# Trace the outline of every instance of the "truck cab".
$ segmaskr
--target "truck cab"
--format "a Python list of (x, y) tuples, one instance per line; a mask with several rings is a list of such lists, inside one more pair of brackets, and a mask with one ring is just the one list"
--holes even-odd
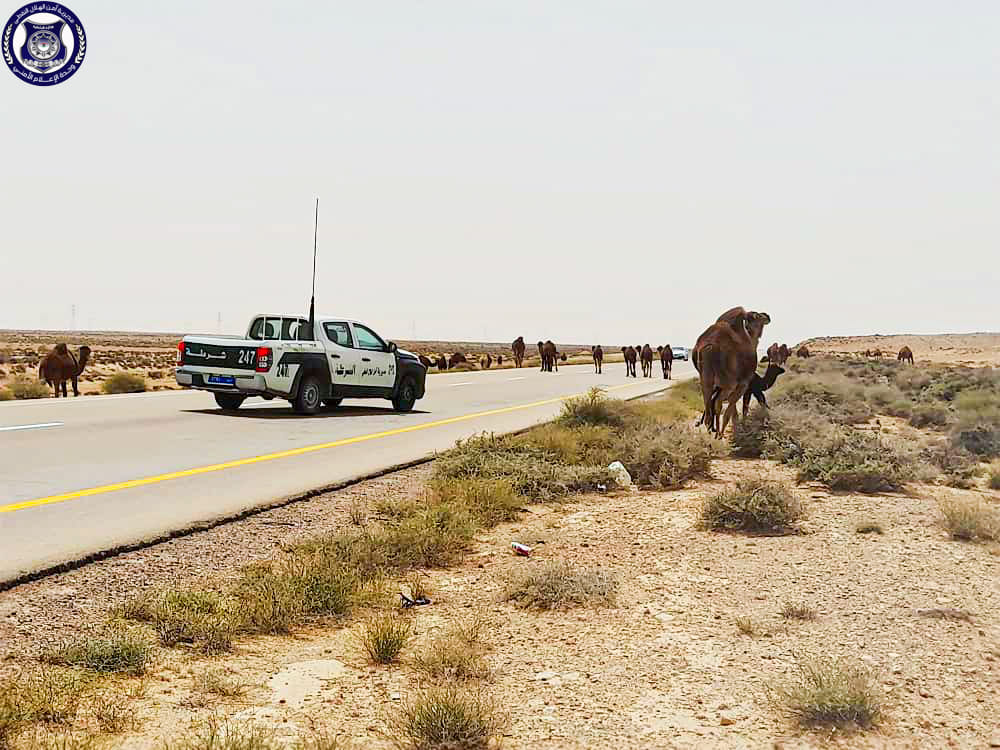
[(220, 407), (227, 410), (238, 409), (248, 396), (288, 399), (297, 413), (314, 414), (323, 406), (336, 407), (345, 398), (381, 398), (391, 400), (396, 410), (409, 411), (425, 391), (426, 369), (415, 355), (384, 339), (366, 324), (343, 317), (327, 316), (317, 317), (313, 327), (305, 317), (283, 314), (258, 314), (250, 321), (245, 338), (185, 336), (178, 345), (176, 380), (181, 385), (213, 392)]

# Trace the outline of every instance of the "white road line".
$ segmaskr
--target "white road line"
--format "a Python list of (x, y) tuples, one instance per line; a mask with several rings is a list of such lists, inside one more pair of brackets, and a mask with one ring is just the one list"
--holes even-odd
[(61, 426), (65, 423), (59, 422), (53, 422), (49, 423), (44, 423), (25, 425), (0, 427), (0, 432), (11, 431), (29, 430), (32, 429), (48, 428)]
[(525, 378), (524, 376), (521, 377), (509, 378), (509, 381), (514, 381), (526, 379)]
[(473, 384), (472, 381), (466, 381), (464, 382), (456, 383), (452, 384), (449, 384), (449, 387), (453, 387), (462, 386), (466, 385)]

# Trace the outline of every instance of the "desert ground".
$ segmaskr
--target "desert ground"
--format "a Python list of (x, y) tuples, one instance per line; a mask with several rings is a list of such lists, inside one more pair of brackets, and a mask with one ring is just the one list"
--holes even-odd
[[(156, 333), (40, 331), (0, 330), (0, 391), (20, 380), (37, 381), (39, 360), (58, 343), (65, 342), (75, 355), (83, 344), (92, 348), (92, 355), (79, 381), (80, 394), (89, 396), (100, 395), (105, 382), (116, 373), (134, 373), (144, 380), (143, 389), (150, 391), (178, 389), (173, 373), (177, 344), (183, 334)], [(400, 347), (433, 358), (460, 352), (468, 357), (468, 364), (460, 367), (470, 370), (481, 370), (480, 359), (488, 354), (493, 358), (491, 369), (497, 369), (496, 359), (501, 355), (505, 361), (499, 367), (509, 368), (514, 366), (509, 343), (486, 342), (413, 341), (396, 340)], [(569, 344), (557, 344), (559, 351), (567, 354), (570, 365), (591, 361), (589, 346)], [(529, 344), (524, 365), (537, 367), (540, 360), (534, 346)], [(622, 356), (608, 353), (607, 362), (620, 361)]]
[[(1000, 732), (1000, 378), (991, 368), (920, 363), (916, 366), (823, 355), (791, 362), (769, 396), (770, 410), (755, 409), (724, 443), (690, 427), (701, 405), (692, 381), (651, 400), (626, 405), (595, 394), (570, 402), (557, 422), (514, 437), (473, 439), (430, 463), (14, 588), (0, 595), (0, 741), (13, 747), (202, 748), (430, 748), (999, 747)], [(605, 468), (616, 457), (628, 468), (631, 483)], [(527, 556), (514, 554), (513, 541), (531, 548)]]
[(981, 332), (964, 334), (910, 335), (879, 335), (848, 337), (833, 336), (812, 338), (802, 342), (811, 352), (860, 356), (866, 351), (880, 349), (886, 357), (895, 358), (902, 347), (909, 346), (917, 360), (965, 365), (1000, 365), (1000, 333)]

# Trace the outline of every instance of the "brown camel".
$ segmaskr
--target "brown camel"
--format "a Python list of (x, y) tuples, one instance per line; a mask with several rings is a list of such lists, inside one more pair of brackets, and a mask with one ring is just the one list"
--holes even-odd
[(54, 388), (54, 397), (59, 398), (61, 388), (63, 397), (68, 397), (66, 384), (69, 380), (72, 384), (74, 396), (79, 396), (78, 379), (89, 359), (92, 350), (86, 346), (82, 346), (79, 351), (79, 359), (72, 354), (65, 343), (60, 343), (41, 360), (39, 368), (39, 377)]
[(640, 359), (644, 378), (652, 377), (653, 351), (649, 344), (645, 344), (640, 351)]
[[(756, 371), (757, 361), (757, 347), (764, 328), (771, 320), (766, 313), (742, 310), (737, 319), (735, 309), (726, 312), (727, 319), (718, 321), (703, 333), (696, 344), (697, 358), (705, 410), (702, 419), (710, 431), (721, 437), (735, 414), (737, 404), (748, 387)], [(719, 405), (725, 402), (729, 404), (719, 426)]]
[[(745, 330), (745, 324), (744, 317), (747, 311), (742, 307), (734, 307), (720, 315), (716, 322), (729, 324), (737, 334)], [(700, 373), (700, 368), (698, 357), (699, 344), (712, 328), (710, 327), (699, 338), (695, 346), (690, 353), (691, 361), (696, 370)]]
[(448, 361), (443, 355), (439, 355), (435, 363), (435, 365), (439, 371), (446, 371), (448, 368)]
[(773, 386), (778, 376), (784, 373), (785, 369), (773, 362), (769, 364), (763, 378), (755, 372), (747, 389), (743, 396), (743, 407), (742, 412), (745, 419), (749, 410), (749, 403), (752, 396), (764, 407), (767, 408), (767, 404), (764, 392)]
[(546, 364), (544, 349), (544, 342), (538, 340), (537, 347), (539, 356), (541, 363), (541, 371), (547, 371)]
[(555, 345), (551, 340), (546, 340), (541, 348), (543, 364), (542, 371), (552, 372), (553, 370), (558, 372), (558, 364), (559, 354)]
[(459, 364), (467, 363), (467, 359), (463, 353), (453, 353), (448, 361), (448, 365), (449, 369), (454, 367)]
[(621, 348), (624, 356), (626, 367), (626, 377), (637, 377), (636, 372), (637, 353), (635, 348), (631, 346)]
[(914, 357), (912, 351), (909, 347), (904, 345), (900, 350), (897, 356), (897, 361), (907, 362), (912, 365), (914, 362)]
[(501, 367), (503, 363), (503, 356), (502, 354), (498, 354), (497, 359), (497, 367)]
[(802, 346), (797, 350), (796, 355), (801, 358), (807, 358), (811, 357), (810, 350), (806, 346)]
[(518, 336), (512, 343), (511, 347), (516, 367), (521, 369), (523, 363), (526, 347), (523, 336)]
[(672, 369), (673, 355), (671, 346), (668, 343), (668, 345), (657, 348), (661, 364), (664, 379), (672, 379)]
[(596, 374), (602, 374), (603, 356), (604, 356), (602, 347), (600, 345), (592, 346), (592, 355)]
[(489, 369), (492, 365), (492, 357), (488, 352), (485, 356), (481, 357), (480, 361), (480, 365), (482, 369)]

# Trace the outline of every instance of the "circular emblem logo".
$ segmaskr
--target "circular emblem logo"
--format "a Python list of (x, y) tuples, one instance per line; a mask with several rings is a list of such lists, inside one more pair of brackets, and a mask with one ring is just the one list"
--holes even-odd
[(86, 55), (86, 36), (81, 22), (73, 12), (59, 3), (40, 2), (23, 6), (10, 17), (0, 32), (0, 45), (4, 61), (15, 76), (28, 83), (40, 86), (48, 86), (63, 82), (78, 71)]

